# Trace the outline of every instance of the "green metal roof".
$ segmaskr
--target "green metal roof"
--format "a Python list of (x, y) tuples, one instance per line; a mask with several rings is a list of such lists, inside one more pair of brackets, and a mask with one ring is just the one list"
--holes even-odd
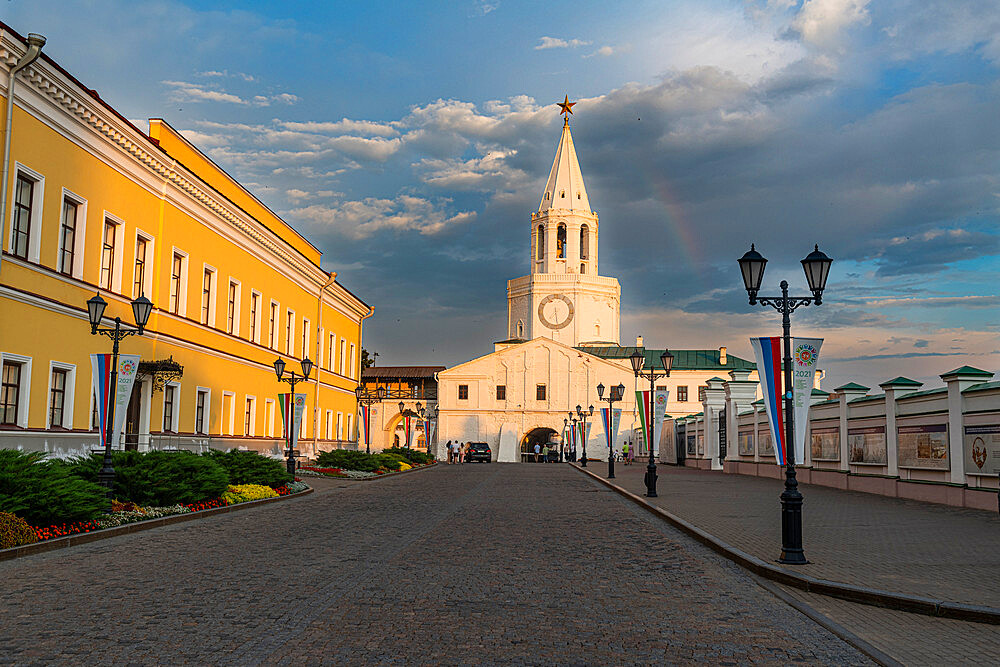
[(988, 382), (974, 385), (966, 389), (961, 393), (966, 393), (980, 391), (990, 390), (1000, 388), (1000, 382)]
[(903, 400), (923, 396), (945, 393), (947, 392), (947, 388), (938, 388), (934, 389), (916, 392), (908, 393), (902, 396), (898, 400)]
[(963, 375), (981, 377), (991, 377), (995, 374), (984, 370), (965, 365), (961, 367), (941, 375), (942, 378), (958, 375)]
[[(674, 356), (672, 370), (719, 370), (724, 371), (741, 369), (752, 371), (757, 368), (754, 363), (731, 354), (727, 354), (727, 364), (720, 364), (720, 350), (686, 350), (670, 349), (670, 353)], [(602, 346), (603, 347), (581, 346), (576, 348), (583, 352), (606, 359), (628, 359), (637, 349), (644, 354), (644, 368), (650, 368), (661, 369), (660, 356), (664, 350), (640, 347)]]
[(838, 397), (838, 399), (835, 399), (823, 401), (814, 404), (810, 407), (813, 407), (825, 405), (837, 404), (840, 402)]
[(847, 390), (862, 390), (867, 391), (871, 388), (852, 382), (849, 383), (836, 388), (836, 391)]
[(811, 395), (814, 396), (829, 396), (830, 392), (823, 391), (823, 390), (815, 388), (814, 387), (811, 391)]
[(923, 383), (907, 378), (900, 376), (879, 384), (880, 387), (918, 387), (923, 385)]
[(885, 394), (878, 394), (876, 395), (869, 395), (856, 398), (848, 402), (850, 403), (857, 403), (874, 400), (885, 400)]

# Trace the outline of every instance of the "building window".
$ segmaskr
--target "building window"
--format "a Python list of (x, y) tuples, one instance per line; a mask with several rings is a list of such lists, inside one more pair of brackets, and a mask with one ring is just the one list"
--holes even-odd
[(196, 433), (201, 434), (207, 433), (207, 429), (206, 420), (208, 416), (206, 412), (208, 399), (208, 392), (204, 390), (198, 390), (197, 395), (196, 410), (195, 429)]
[(499, 401), (506, 401), (506, 385), (496, 385), (496, 399)]
[(71, 275), (73, 271), (77, 224), (78, 204), (68, 199), (64, 199), (62, 213), (60, 263), (59, 269), (62, 274)]
[(294, 312), (288, 309), (286, 316), (286, 327), (285, 350), (286, 355), (292, 356), (293, 350), (294, 319)]
[(260, 294), (252, 293), (251, 297), (250, 312), (250, 339), (252, 342), (259, 343), (259, 316)]
[(301, 342), (302, 344), (302, 351), (301, 358), (305, 358), (309, 356), (308, 352), (310, 343), (310, 321), (303, 318)]
[(108, 291), (112, 291), (113, 280), (116, 229), (117, 225), (110, 220), (105, 220), (102, 250), (100, 286)]
[(545, 244), (544, 241), (544, 228), (542, 225), (538, 225), (536, 233), (536, 248), (537, 252), (536, 255), (538, 260), (544, 259)]
[(327, 365), (329, 371), (334, 372), (335, 370), (335, 346), (336, 338), (335, 334), (330, 334), (329, 339), (328, 357), (328, 361)]
[(249, 437), (254, 435), (254, 426), (253, 422), (254, 414), (254, 406), (255, 400), (251, 397), (246, 398), (245, 413), (244, 435)]
[(67, 372), (65, 369), (54, 368), (52, 372), (50, 396), (50, 406), (49, 421), (50, 427), (63, 427)]
[(546, 385), (542, 384), (538, 384), (536, 387), (536, 400), (541, 401), (546, 400)]
[(677, 402), (688, 402), (688, 386), (677, 386)]
[(163, 424), (162, 429), (165, 432), (170, 432), (174, 430), (173, 425), (173, 417), (175, 410), (175, 403), (176, 389), (174, 385), (167, 384), (164, 388)]
[(350, 378), (356, 378), (356, 348), (354, 343), (351, 343), (350, 350)]
[(227, 322), (227, 333), (232, 334), (236, 334), (235, 328), (236, 320), (236, 302), (237, 286), (235, 282), (230, 281), (228, 295)]
[(460, 384), (458, 387), (458, 400), (468, 400), (468, 385)]
[(201, 311), (201, 323), (208, 326), (210, 319), (211, 301), (214, 272), (210, 269), (205, 268), (203, 276), (203, 285)]
[(99, 430), (100, 426), (99, 421), (99, 415), (97, 401), (97, 396), (95, 391), (92, 395), (91, 427), (91, 430)]
[(272, 349), (276, 349), (276, 327), (279, 308), (279, 304), (272, 302), (271, 304), (269, 320), (269, 347)]
[(133, 289), (133, 298), (139, 298), (144, 292), (146, 261), (147, 239), (137, 235), (136, 242), (135, 259)]
[(345, 375), (345, 369), (347, 353), (347, 344), (346, 339), (342, 338), (340, 344), (340, 375)]
[(519, 320), (516, 326), (516, 338), (523, 338), (524, 332), (524, 326), (523, 321)]
[(354, 440), (353, 427), (353, 414), (348, 413), (347, 418), (347, 438), (350, 442)]
[(559, 224), (557, 228), (557, 258), (565, 259), (566, 255), (566, 243), (567, 237), (566, 226), (563, 224)]
[(18, 173), (15, 187), (13, 231), (11, 245), (14, 256), (27, 260), (30, 242), (32, 207), (32, 202), (35, 182)]
[[(586, 225), (582, 225), (580, 232), (580, 259), (584, 260), (588, 259), (589, 249), (589, 227)], [(582, 269), (580, 273), (584, 272)]]
[(17, 362), (3, 361), (2, 385), (0, 385), (0, 424), (9, 425), (17, 425), (20, 403), (20, 388), (22, 364)]
[(343, 440), (343, 413), (339, 412), (338, 411), (337, 416), (336, 428), (337, 440)]
[(699, 402), (704, 402), (706, 397), (706, 392), (707, 386), (699, 386), (698, 391), (698, 396)]
[(181, 300), (181, 284), (182, 276), (183, 258), (179, 253), (174, 253), (172, 259), (171, 278), (169, 302), (169, 309), (171, 313), (178, 314)]
[(586, 264), (582, 263), (580, 265), (580, 272), (581, 274), (585, 274), (586, 272)]

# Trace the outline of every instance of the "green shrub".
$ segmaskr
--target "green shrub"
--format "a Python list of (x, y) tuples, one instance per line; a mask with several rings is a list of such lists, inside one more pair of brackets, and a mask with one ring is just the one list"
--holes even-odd
[(338, 468), (344, 470), (352, 470), (372, 472), (380, 467), (379, 463), (374, 456), (357, 450), (344, 450), (339, 449), (326, 452), (321, 452), (317, 457), (317, 464), (322, 467)]
[(7, 549), (33, 543), (37, 541), (37, 536), (35, 530), (23, 519), (11, 513), (0, 511), (0, 549)]
[[(187, 451), (116, 451), (111, 454), (115, 474), (114, 494), (117, 499), (145, 506), (163, 506), (193, 503), (216, 498), (226, 491), (229, 480), (225, 469), (209, 457), (203, 457)], [(89, 457), (74, 460), (67, 465), (81, 478), (95, 481), (103, 463), (103, 454), (94, 454)]]
[(293, 481), (294, 477), (288, 473), (284, 462), (262, 456), (252, 451), (242, 451), (234, 449), (227, 452), (216, 450), (210, 450), (202, 455), (221, 465), (228, 475), (229, 484), (235, 485), (250, 484), (277, 487)]
[(378, 468), (383, 468), (387, 470), (394, 471), (399, 470), (401, 466), (402, 458), (391, 454), (381, 453), (373, 455), (373, 458), (379, 463)]
[(384, 454), (389, 454), (398, 456), (408, 463), (424, 464), (429, 463), (434, 459), (428, 453), (418, 450), (399, 447), (394, 447), (383, 451)]
[(106, 505), (104, 489), (93, 480), (84, 480), (72, 474), (69, 466), (60, 461), (46, 461), (42, 452), (22, 452), (14, 450), (0, 450), (0, 511), (16, 514), (35, 526), (45, 526), (58, 523), (90, 519), (99, 514)]

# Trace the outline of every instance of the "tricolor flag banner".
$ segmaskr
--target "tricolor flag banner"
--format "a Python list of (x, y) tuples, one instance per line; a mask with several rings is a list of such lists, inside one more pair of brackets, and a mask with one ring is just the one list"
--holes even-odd
[[(137, 375), (140, 355), (128, 355), (120, 354), (118, 358), (118, 374), (116, 382), (116, 393), (114, 406), (115, 414), (111, 440), (114, 448), (120, 441), (133, 386)], [(113, 362), (113, 354), (91, 354), (92, 370), (92, 386), (97, 398), (97, 404), (102, 446), (106, 441), (107, 417), (111, 384), (111, 370)]]
[(370, 405), (361, 404), (359, 407), (360, 421), (359, 425), (360, 429), (359, 438), (359, 450), (362, 443), (366, 448), (369, 444), (367, 440), (369, 429), (369, 424), (371, 409)]
[(606, 438), (606, 442), (609, 452), (613, 452), (616, 439), (620, 423), (621, 413), (621, 409), (601, 408), (601, 418)]
[(791, 338), (792, 353), (794, 424), (795, 459), (797, 464), (804, 464), (805, 438), (812, 389), (820, 351), (823, 339), (813, 338)]
[(294, 394), (294, 400), (291, 393), (282, 393), (278, 395), (281, 410), (284, 429), (284, 437), (289, 442), (289, 449), (296, 449), (301, 422), (306, 400), (306, 393), (298, 393)]
[(669, 390), (656, 390), (654, 396), (654, 435), (653, 439), (654, 445), (654, 457), (658, 450), (661, 440), (663, 427), (665, 419), (667, 402), (668, 402)]
[(646, 444), (653, 442), (652, 437), (652, 433), (653, 421), (650, 414), (650, 391), (636, 390), (636, 396), (637, 404), (644, 441)]
[[(782, 394), (781, 367), (781, 339), (777, 337), (761, 337), (749, 339), (754, 351), (766, 412), (770, 427), (776, 460), (779, 465), (786, 465), (786, 449)], [(803, 455), (800, 451), (797, 460)]]
[(411, 447), (414, 442), (415, 419), (410, 415), (405, 415), (406, 446)]
[(425, 445), (429, 450), (433, 435), (433, 421), (429, 419), (425, 419), (422, 421), (425, 440)]

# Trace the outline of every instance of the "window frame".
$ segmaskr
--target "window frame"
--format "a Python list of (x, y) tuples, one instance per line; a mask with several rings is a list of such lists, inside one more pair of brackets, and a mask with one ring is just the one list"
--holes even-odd
[[(169, 381), (164, 384), (163, 401), (161, 412), (161, 432), (168, 433), (178, 433), (179, 429), (179, 413), (181, 386), (179, 382), (173, 381)], [(169, 403), (170, 407), (170, 424), (167, 423), (167, 402), (168, 392), (172, 399)]]
[[(199, 435), (208, 435), (210, 427), (211, 399), (211, 388), (198, 386), (196, 390), (194, 434)], [(202, 396), (206, 397), (203, 404), (199, 404)], [(199, 417), (199, 411), (201, 411), (201, 415)]]
[(227, 296), (227, 318), (226, 329), (228, 333), (239, 338), (240, 332), (240, 319), (242, 295), (242, 285), (240, 281), (230, 276), (229, 280)]
[(676, 388), (676, 398), (677, 402), (688, 402), (688, 385), (677, 385)]
[(244, 403), (244, 437), (256, 437), (257, 405), (257, 400), (255, 395), (246, 395)]
[[(21, 260), (40, 264), (40, 257), (43, 215), (45, 179), (44, 175), (15, 160), (13, 172), (14, 186), (11, 193), (9, 220), (4, 222), (7, 226), (8, 233), (5, 237), (8, 253)], [(22, 177), (32, 183), (28, 215), (28, 228), (25, 241), (25, 256), (15, 253), (15, 220), (18, 209), (17, 200), (17, 186), (18, 178)]]
[[(103, 215), (100, 241), (101, 245), (99, 283), (100, 288), (118, 294), (123, 294), (122, 290), (125, 230), (125, 221), (105, 210)], [(105, 270), (105, 258), (107, 239), (107, 228), (110, 223), (114, 230), (113, 241), (113, 246), (110, 253), (111, 263), (108, 269), (108, 284), (105, 284), (104, 276)]]
[[(30, 407), (32, 357), (4, 352), (0, 356), (0, 384), (3, 380), (3, 368), (6, 363), (20, 364), (21, 368), (18, 380), (18, 396), (15, 405), (15, 421), (10, 423), (4, 422), (5, 414), (0, 415), (0, 425), (7, 427), (27, 428)], [(2, 389), (0, 389), (0, 398), (2, 398)]]
[(496, 401), (506, 401), (506, 385), (496, 385)]
[(540, 384), (536, 384), (536, 401), (547, 401), (547, 385), (539, 383)]
[(262, 293), (256, 290), (251, 290), (250, 311), (250, 340), (256, 344), (260, 344), (261, 332), (261, 319)]
[(173, 245), (171, 252), (171, 267), (169, 277), (170, 282), (169, 289), (168, 300), (174, 298), (173, 270), (174, 266), (174, 258), (178, 257), (181, 259), (180, 268), (180, 276), (176, 284), (177, 290), (176, 300), (173, 308), (169, 308), (169, 312), (180, 317), (187, 317), (187, 311), (188, 282), (189, 262), (189, 258), (188, 253)]
[[(68, 430), (73, 428), (73, 418), (75, 406), (76, 366), (75, 364), (52, 360), (49, 364), (49, 372), (48, 403), (46, 407), (46, 427), (50, 429), (54, 426)], [(60, 424), (52, 424), (52, 416), (53, 384), (54, 376), (57, 371), (65, 374), (63, 393), (62, 418)]]
[[(153, 236), (136, 228), (134, 244), (136, 254), (133, 264), (132, 297), (134, 299), (142, 295), (149, 297), (152, 293), (153, 264), (155, 261), (155, 240)], [(142, 261), (142, 276), (140, 284), (140, 291), (137, 295), (135, 292), (136, 280), (135, 272), (140, 263), (138, 258), (139, 244), (140, 240), (144, 242), (144, 249)]]
[[(199, 321), (202, 324), (211, 328), (215, 328), (216, 320), (216, 305), (218, 281), (218, 270), (213, 266), (203, 262), (202, 281), (200, 286), (199, 317)], [(205, 277), (209, 275), (209, 284), (207, 293), (205, 287)]]
[(295, 311), (289, 308), (286, 308), (285, 327), (285, 334), (286, 338), (285, 343), (285, 356), (294, 357), (295, 323)]
[(269, 324), (269, 348), (276, 351), (278, 350), (279, 339), (276, 327), (279, 324), (278, 319), (281, 311), (279, 302), (273, 299), (270, 301)]
[(458, 396), (457, 400), (468, 400), (469, 396), (469, 384), (459, 384), (458, 387), (457, 396)]

